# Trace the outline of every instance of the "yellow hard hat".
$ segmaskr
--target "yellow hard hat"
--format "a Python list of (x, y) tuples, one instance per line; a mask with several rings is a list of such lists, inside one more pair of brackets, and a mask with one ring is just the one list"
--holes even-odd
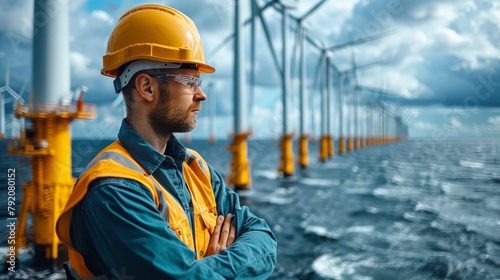
[(103, 57), (103, 67), (101, 74), (112, 77), (117, 77), (119, 67), (128, 62), (136, 60), (146, 60), (159, 62), (196, 64), (198, 70), (202, 73), (213, 73), (215, 68), (205, 63), (202, 41), (195, 25), (191, 19), (179, 11), (167, 6), (152, 4), (137, 6), (125, 13), (119, 20), (108, 40), (107, 52)]

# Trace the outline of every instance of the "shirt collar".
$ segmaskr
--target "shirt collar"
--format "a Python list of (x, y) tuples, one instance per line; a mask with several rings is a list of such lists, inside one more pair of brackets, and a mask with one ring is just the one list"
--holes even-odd
[(150, 144), (138, 135), (136, 131), (131, 127), (125, 119), (123, 119), (118, 135), (118, 139), (123, 146), (142, 167), (150, 174), (151, 174), (159, 167), (166, 157), (172, 157), (177, 165), (181, 167), (184, 160), (186, 155), (186, 149), (172, 134), (167, 144), (165, 155), (159, 152)]

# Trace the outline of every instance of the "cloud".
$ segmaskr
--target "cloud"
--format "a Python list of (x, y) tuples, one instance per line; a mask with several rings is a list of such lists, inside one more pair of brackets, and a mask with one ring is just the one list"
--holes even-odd
[(432, 130), (437, 128), (436, 125), (435, 125), (431, 123), (420, 121), (418, 121), (411, 125), (412, 128), (415, 128), (419, 130)]
[(455, 117), (451, 117), (450, 119), (450, 123), (452, 127), (457, 128), (458, 128), (462, 127), (462, 123)]
[[(357, 77), (360, 84), (388, 89), (398, 93), (399, 97), (384, 97), (386, 101), (397, 106), (407, 106), (415, 110), (409, 113), (411, 128), (427, 131), (447, 126), (456, 129), (470, 128), (471, 124), (460, 117), (430, 120), (421, 109), (437, 104), (444, 108), (457, 108), (464, 111), (500, 107), (500, 2), (486, 0), (442, 1), (426, 0), (415, 1), (407, 0), (375, 1), (348, 0), (344, 1), (328, 1), (306, 20), (308, 35), (327, 46), (332, 46), (389, 30), (396, 31), (394, 35), (351, 48), (334, 51), (333, 62), (341, 70), (349, 70), (352, 66), (351, 56), (354, 51), (357, 66), (377, 61), (385, 62), (375, 67), (357, 71)], [(70, 2), (70, 36), (72, 89), (82, 85), (90, 87), (85, 99), (107, 109), (116, 97), (112, 87), (112, 79), (100, 75), (103, 55), (106, 51), (107, 39), (119, 17), (130, 8), (143, 3), (135, 0), (115, 1), (93, 1), (79, 0)], [(213, 86), (208, 98), (216, 98), (217, 117), (228, 124), (220, 129), (230, 129), (231, 123), (233, 87), (232, 82), (233, 69), (232, 40), (212, 55), (215, 47), (232, 32), (234, 0), (214, 0), (204, 1), (187, 0), (183, 1), (154, 1), (160, 3), (172, 5), (193, 19), (203, 39), (207, 62), (218, 68), (216, 74), (204, 76), (204, 90), (208, 90), (206, 82), (213, 81)], [(33, 27), (33, 0), (7, 0), (0, 3), (0, 59), (11, 67), (11, 84), (18, 92), (31, 78), (31, 43)], [(256, 72), (255, 113), (274, 120), (280, 125), (281, 80), (268, 47), (261, 24), (257, 23)], [(314, 106), (319, 106), (320, 74), (317, 70), (320, 52), (306, 42), (307, 58), (308, 98)], [(278, 55), (278, 62), (281, 66), (281, 15), (272, 7), (263, 13), (271, 34), (273, 47)], [(298, 66), (290, 65), (294, 83), (290, 86), (291, 110), (290, 120), (297, 121), (298, 95)], [(298, 1), (297, 8), (289, 10), (293, 16), (300, 17), (318, 1)], [(246, 43), (246, 67), (250, 68), (248, 39), (250, 30), (248, 25), (244, 30)], [(295, 44), (294, 32), (295, 25), (291, 19), (292, 27), (288, 45), (291, 55)], [(99, 120), (103, 120), (116, 112), (99, 110)], [(372, 93), (364, 93), (367, 102), (380, 98)], [(318, 116), (315, 123), (310, 123), (310, 130), (320, 127)], [(266, 124), (252, 118), (254, 124), (263, 128)], [(3, 84), (5, 68), (0, 70), (0, 84)], [(491, 121), (489, 126), (496, 125), (496, 117), (490, 116)], [(91, 127), (99, 122), (84, 122)], [(336, 91), (338, 84), (334, 75), (334, 86)], [(246, 14), (250, 9), (249, 2), (245, 9)], [(265, 1), (258, 1), (261, 6)]]
[(89, 67), (92, 60), (88, 57), (81, 53), (76, 51), (72, 51), (74, 52), (70, 52), (71, 69), (74, 73), (78, 73), (78, 75), (82, 75), (86, 76), (91, 75), (93, 74), (90, 68)]
[(488, 123), (494, 126), (500, 127), (500, 116), (495, 116), (497, 117), (492, 117), (488, 118)]
[(110, 25), (114, 23), (114, 21), (113, 17), (106, 12), (101, 10), (96, 10), (91, 12), (91, 16), (106, 23)]

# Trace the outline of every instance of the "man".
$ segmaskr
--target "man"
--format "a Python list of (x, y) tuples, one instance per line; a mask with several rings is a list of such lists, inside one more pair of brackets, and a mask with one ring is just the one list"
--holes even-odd
[(158, 5), (143, 5), (130, 10), (121, 17), (109, 38), (107, 52), (103, 59), (102, 74), (116, 78), (114, 82), (116, 92), (122, 92), (127, 108), (127, 116), (120, 129), (117, 140), (98, 154), (89, 164), (79, 178), (65, 208), (56, 225), (56, 230), (61, 242), (68, 246), (70, 260), (66, 267), (68, 278), (139, 279), (207, 279), (268, 278), (276, 264), (276, 239), (266, 222), (252, 214), (247, 207), (240, 205), (238, 196), (224, 184), (222, 176), (205, 162), (195, 151), (187, 150), (174, 137), (173, 132), (189, 132), (197, 126), (196, 116), (206, 96), (200, 86), (200, 73), (211, 73), (216, 70), (205, 63), (202, 43), (195, 25), (187, 16), (172, 8)]

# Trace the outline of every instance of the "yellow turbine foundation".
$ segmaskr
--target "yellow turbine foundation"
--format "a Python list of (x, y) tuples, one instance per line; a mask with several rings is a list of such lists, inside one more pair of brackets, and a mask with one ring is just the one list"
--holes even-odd
[(355, 140), (355, 149), (358, 150), (361, 148), (361, 141), (360, 137), (356, 137)]
[(348, 136), (347, 139), (347, 148), (348, 152), (352, 152), (354, 149), (353, 142), (353, 138), (350, 136)]
[(308, 140), (308, 136), (306, 135), (301, 135), (299, 141), (299, 150), (298, 154), (299, 156), (298, 162), (299, 160), (299, 164), (302, 168), (306, 168), (308, 166), (309, 162)]
[(230, 171), (227, 180), (227, 185), (234, 186), (235, 190), (249, 190), (251, 187), (251, 180), (250, 163), (247, 156), (247, 151), (248, 147), (247, 143), (247, 139), (252, 133), (239, 133), (234, 135), (233, 141), (228, 149), (233, 155), (232, 161), (230, 167)]
[(32, 156), (32, 176), (31, 181), (22, 186), (23, 193), (16, 234), (16, 257), (19, 248), (28, 248), (26, 233), (28, 215), (31, 214), (34, 233), (35, 255), (34, 266), (53, 266), (58, 257), (58, 249), (59, 241), (55, 233), (55, 221), (62, 211), (72, 190), (75, 180), (72, 176), (71, 159), (71, 145), (70, 124), (73, 119), (82, 118), (95, 118), (95, 106), (89, 105), (79, 111), (75, 107), (61, 108), (57, 106), (49, 106), (45, 105), (35, 113), (30, 104), (16, 107), (16, 117), (24, 117), (31, 120), (33, 127), (22, 132), (20, 140), (10, 143), (8, 153), (28, 156)]
[(361, 148), (365, 148), (367, 145), (367, 139), (366, 137), (362, 137), (361, 140)]
[(212, 144), (216, 143), (216, 139), (215, 135), (211, 134), (213, 135), (210, 135), (209, 139), (209, 143)]
[(334, 140), (333, 135), (329, 135), (327, 136), (328, 138), (328, 157), (331, 158), (334, 156)]
[(293, 175), (294, 171), (293, 150), (293, 144), (292, 140), (293, 138), (293, 134), (284, 134), (286, 135), (282, 135), (281, 141), (280, 143), (281, 153), (279, 165), (278, 170), (278, 172), (281, 172), (285, 177)]
[(328, 158), (328, 146), (329, 148), (328, 141), (329, 143), (328, 136), (326, 135), (322, 135), (324, 136), (321, 136), (320, 142), (319, 157), (320, 161), (325, 162)]
[(345, 141), (344, 136), (340, 135), (342, 136), (339, 136), (339, 140), (338, 149), (339, 154), (341, 155), (345, 154), (346, 150), (345, 149)]

